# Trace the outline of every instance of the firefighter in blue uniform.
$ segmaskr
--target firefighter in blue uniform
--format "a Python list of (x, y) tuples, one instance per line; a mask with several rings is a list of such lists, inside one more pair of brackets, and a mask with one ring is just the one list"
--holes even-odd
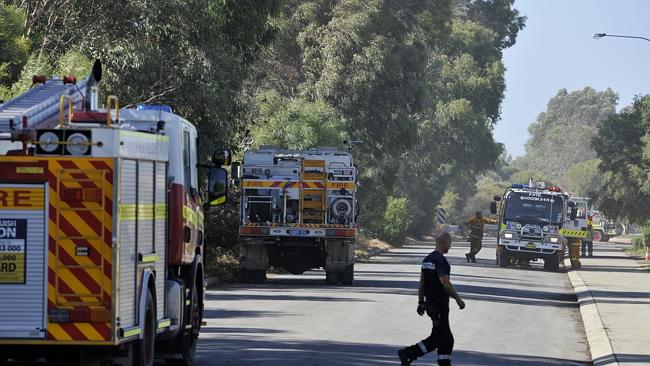
[(449, 323), (449, 296), (453, 297), (461, 310), (466, 306), (450, 281), (450, 265), (444, 256), (451, 247), (452, 240), (448, 233), (442, 233), (436, 239), (436, 249), (425, 258), (422, 263), (418, 297), (417, 313), (421, 316), (426, 312), (431, 319), (433, 324), (431, 333), (427, 338), (416, 344), (399, 350), (398, 354), (402, 366), (408, 366), (416, 359), (436, 349), (438, 350), (438, 366), (450, 366), (454, 340)]

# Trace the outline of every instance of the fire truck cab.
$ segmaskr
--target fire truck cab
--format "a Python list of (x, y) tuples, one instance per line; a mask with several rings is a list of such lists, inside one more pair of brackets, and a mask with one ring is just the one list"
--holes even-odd
[(544, 269), (551, 271), (559, 271), (560, 264), (564, 257), (566, 246), (563, 229), (568, 210), (568, 196), (557, 187), (544, 187), (535, 185), (514, 184), (507, 188), (502, 196), (495, 196), (495, 202), (492, 202), (490, 209), (493, 214), (498, 214), (499, 220), (499, 232), (497, 236), (496, 263), (501, 267), (505, 267), (522, 263), (527, 264), (530, 260), (544, 259)]

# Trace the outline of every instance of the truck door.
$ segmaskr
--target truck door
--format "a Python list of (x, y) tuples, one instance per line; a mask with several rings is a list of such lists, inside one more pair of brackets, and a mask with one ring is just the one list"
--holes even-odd
[(47, 210), (45, 205), (47, 192), (44, 184), (26, 184), (12, 183), (10, 184), (0, 184), (0, 338), (44, 339), (45, 335), (45, 305), (47, 289), (46, 273), (47, 263), (46, 254)]

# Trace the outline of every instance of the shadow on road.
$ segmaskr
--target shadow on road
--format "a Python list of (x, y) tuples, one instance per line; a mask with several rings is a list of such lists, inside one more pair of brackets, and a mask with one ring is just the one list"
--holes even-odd
[(594, 362), (602, 365), (616, 362), (622, 363), (650, 364), (650, 355), (628, 354), (617, 354), (615, 355), (610, 355), (598, 358)]
[[(291, 340), (284, 340), (272, 341), (239, 337), (232, 338), (201, 338), (197, 351), (198, 365), (226, 365), (230, 366), (245, 365), (261, 365), (268, 366), (291, 365), (330, 366), (334, 365), (351, 366), (395, 365), (399, 362), (395, 353), (400, 346), (379, 344), (353, 343), (314, 340), (306, 342)], [(478, 352), (459, 350), (453, 353), (454, 364), (468, 366), (488, 366), (498, 365), (502, 366), (587, 365), (592, 364), (583, 360), (573, 360), (534, 356), (528, 356)], [(417, 364), (434, 364), (437, 357), (434, 353), (423, 357)]]

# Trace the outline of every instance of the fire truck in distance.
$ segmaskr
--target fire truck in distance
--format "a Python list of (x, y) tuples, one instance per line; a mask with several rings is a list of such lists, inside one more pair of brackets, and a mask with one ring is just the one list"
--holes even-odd
[(608, 220), (602, 213), (594, 208), (594, 206), (589, 197), (571, 197), (571, 202), (574, 202), (578, 211), (577, 218), (582, 224), (581, 226), (586, 229), (588, 219), (591, 218), (593, 230), (593, 240), (598, 241), (607, 242), (611, 238), (622, 234), (622, 227), (612, 220)]
[(293, 274), (300, 274), (311, 269), (324, 268), (326, 272), (326, 282), (330, 284), (341, 283), (352, 286), (354, 275), (354, 253), (357, 231), (356, 219), (357, 211), (357, 171), (350, 152), (329, 148), (317, 148), (304, 151), (288, 151), (270, 147), (264, 147), (257, 150), (249, 150), (245, 152), (240, 168), (241, 225), (239, 230), (241, 240), (240, 271), (243, 282), (265, 282), (268, 266), (285, 269)]
[[(141, 106), (136, 109), (120, 109), (118, 98), (109, 95), (105, 109), (98, 109), (97, 84), (101, 77), (101, 64), (96, 62), (91, 76), (80, 81), (72, 77), (48, 80), (39, 76), (30, 90), (0, 106), (0, 219), (0, 364), (9, 359), (28, 361), (43, 357), (68, 364), (95, 365), (152, 365), (155, 358), (166, 359), (170, 364), (187, 365), (192, 363), (203, 315), (203, 257), (204, 249), (203, 204), (197, 174), (197, 130), (193, 125), (164, 106)], [(222, 165), (228, 165), (229, 152), (217, 150), (210, 166), (209, 200), (212, 206), (226, 201), (227, 178)]]
[(530, 185), (515, 184), (507, 188), (503, 196), (495, 196), (490, 208), (491, 212), (499, 216), (499, 231), (497, 237), (496, 262), (501, 268), (540, 259), (544, 260), (544, 269), (551, 271), (558, 271), (565, 254), (567, 233), (564, 229), (566, 220), (575, 216), (575, 210), (568, 208), (568, 196), (558, 187), (552, 187), (546, 188), (541, 185), (534, 185), (531, 181)]

